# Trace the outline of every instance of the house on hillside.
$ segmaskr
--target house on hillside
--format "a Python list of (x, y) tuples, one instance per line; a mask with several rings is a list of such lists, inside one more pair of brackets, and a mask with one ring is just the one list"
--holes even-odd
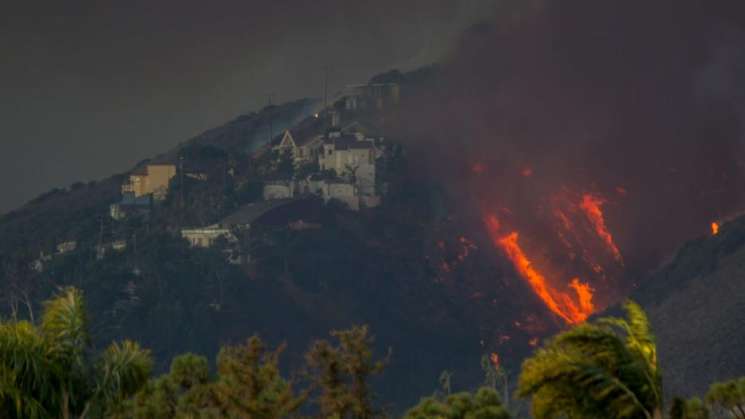
[(295, 196), (296, 182), (291, 180), (278, 180), (274, 181), (269, 181), (265, 182), (262, 195), (265, 201), (277, 200), (293, 198)]
[(296, 167), (309, 163), (317, 161), (323, 142), (321, 136), (309, 136), (301, 137), (297, 140), (290, 130), (286, 130), (283, 135), (279, 143), (273, 149), (282, 153), (289, 153), (292, 157)]
[(378, 153), (373, 139), (365, 139), (362, 134), (343, 134), (339, 132), (334, 132), (324, 139), (322, 152), (318, 161), (320, 169), (334, 171), (337, 176), (358, 186), (360, 195), (375, 195), (376, 160)]
[(110, 205), (110, 217), (115, 220), (120, 221), (131, 215), (148, 213), (152, 205), (152, 195), (144, 195), (136, 198), (133, 192), (127, 192), (122, 194), (122, 200), (118, 203)]
[(157, 164), (148, 164), (139, 168), (130, 175), (127, 183), (123, 184), (121, 190), (123, 195), (130, 193), (136, 198), (148, 195), (152, 195), (153, 199), (157, 201), (165, 199), (168, 191), (171, 179), (176, 176), (176, 165), (169, 163), (161, 163)]
[(181, 232), (182, 237), (188, 241), (191, 247), (206, 248), (212, 247), (220, 238), (224, 239), (229, 243), (236, 243), (238, 240), (231, 230), (231, 229), (223, 227), (218, 224), (213, 225), (201, 228), (196, 228), (182, 229)]
[(56, 246), (57, 252), (57, 254), (61, 255), (70, 253), (76, 250), (77, 248), (77, 241), (68, 241), (60, 243)]
[(192, 248), (209, 248), (214, 246), (222, 239), (227, 245), (223, 250), (227, 261), (232, 264), (240, 264), (247, 263), (251, 257), (241, 247), (239, 236), (241, 236), (249, 231), (254, 223), (273, 212), (277, 212), (279, 216), (283, 216), (281, 209), (288, 206), (290, 211), (297, 210), (290, 205), (303, 200), (284, 199), (247, 204), (215, 224), (203, 227), (181, 229), (181, 236), (188, 241)]

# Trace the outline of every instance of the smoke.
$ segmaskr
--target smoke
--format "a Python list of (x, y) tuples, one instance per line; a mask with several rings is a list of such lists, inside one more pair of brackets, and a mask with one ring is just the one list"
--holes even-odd
[(425, 156), (416, 169), (428, 176), (437, 176), (469, 211), (503, 213), (513, 227), (529, 231), (528, 237), (544, 243), (543, 252), (557, 252), (556, 240), (548, 240), (551, 201), (588, 192), (603, 199), (607, 226), (625, 257), (624, 277), (634, 277), (654, 267), (684, 241), (707, 233), (711, 222), (745, 209), (743, 130), (745, 103), (744, 53), (745, 37), (742, 6), (735, 1), (632, 2), (579, 0), (570, 1), (502, 2), (504, 9), (495, 21), (474, 27), (466, 32), (433, 81), (410, 97), (398, 122), (401, 137), (409, 138), (416, 154)]

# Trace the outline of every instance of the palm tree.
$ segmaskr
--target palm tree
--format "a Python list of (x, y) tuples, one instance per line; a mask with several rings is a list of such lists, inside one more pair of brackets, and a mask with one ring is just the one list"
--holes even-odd
[(84, 301), (81, 292), (73, 288), (65, 288), (44, 304), (44, 312), (40, 324), (15, 320), (0, 323), (0, 418), (83, 418), (104, 415), (108, 408), (133, 394), (147, 381), (152, 365), (149, 353), (133, 342), (113, 343), (101, 354), (95, 358), (91, 356)]
[(706, 395), (706, 401), (714, 407), (727, 412), (734, 418), (741, 419), (745, 419), (745, 377), (739, 378), (723, 382), (718, 382), (711, 385)]
[(656, 354), (656, 344), (646, 315), (640, 306), (629, 301), (624, 306), (628, 318), (606, 318), (578, 326), (553, 338), (532, 357), (524, 361), (517, 392), (519, 397), (532, 397), (532, 409), (535, 419), (564, 418), (632, 418), (657, 419), (662, 418), (662, 382)]

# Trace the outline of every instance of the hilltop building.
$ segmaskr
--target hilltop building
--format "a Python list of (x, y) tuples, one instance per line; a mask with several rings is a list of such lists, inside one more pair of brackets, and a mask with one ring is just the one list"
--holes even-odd
[(332, 132), (324, 139), (322, 151), (318, 160), (320, 169), (333, 171), (337, 176), (358, 186), (360, 195), (375, 195), (376, 160), (378, 153), (373, 139), (367, 139), (361, 134), (344, 134), (340, 132)]
[(326, 202), (333, 200), (341, 201), (354, 210), (367, 207), (374, 207), (380, 205), (380, 198), (376, 192), (376, 169), (377, 159), (383, 155), (379, 146), (383, 139), (367, 138), (364, 134), (354, 131), (360, 124), (352, 124), (343, 129), (331, 131), (325, 136), (308, 137), (305, 141), (299, 144), (291, 132), (287, 130), (279, 143), (275, 146), (275, 150), (291, 153), (294, 158), (296, 167), (307, 163), (317, 163), (319, 172), (304, 179), (291, 179), (267, 181), (264, 186), (263, 197), (266, 201), (293, 198), (311, 194), (319, 196)]
[(279, 144), (274, 147), (274, 150), (278, 151), (281, 153), (288, 152), (292, 157), (296, 167), (298, 167), (304, 164), (317, 161), (323, 142), (321, 136), (313, 136), (304, 138), (299, 141), (297, 141), (290, 130), (286, 130)]
[(168, 191), (170, 180), (176, 176), (176, 165), (168, 163), (163, 163), (159, 164), (148, 164), (142, 167), (130, 174), (128, 182), (122, 185), (121, 191), (123, 195), (130, 193), (134, 195), (134, 198), (139, 198), (148, 195), (152, 195), (153, 199), (157, 201), (165, 199)]

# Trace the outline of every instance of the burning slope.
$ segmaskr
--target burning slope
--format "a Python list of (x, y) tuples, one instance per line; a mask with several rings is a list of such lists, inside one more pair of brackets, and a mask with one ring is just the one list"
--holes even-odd
[(623, 264), (623, 259), (619, 250), (614, 241), (613, 237), (609, 232), (605, 222), (602, 207), (605, 202), (601, 199), (590, 194), (584, 194), (580, 207), (585, 213), (588, 219), (593, 226), (596, 233), (605, 243), (615, 259), (618, 263)]
[(589, 285), (581, 283), (578, 278), (572, 279), (569, 286), (576, 294), (576, 300), (567, 292), (558, 290), (552, 286), (543, 274), (537, 270), (518, 242), (519, 233), (514, 231), (505, 235), (500, 234), (500, 222), (494, 215), (490, 215), (485, 220), (490, 235), (496, 246), (502, 249), (522, 278), (526, 280), (532, 290), (543, 302), (549, 310), (563, 319), (570, 324), (576, 324), (585, 321), (594, 310), (592, 300), (593, 294)]

